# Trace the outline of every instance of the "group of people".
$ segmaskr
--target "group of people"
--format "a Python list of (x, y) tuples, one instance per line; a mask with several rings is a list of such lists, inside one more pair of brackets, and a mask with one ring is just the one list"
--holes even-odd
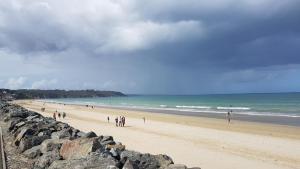
[[(126, 122), (126, 120), (125, 116), (120, 116), (115, 118), (115, 123), (116, 127), (124, 127)], [(109, 124), (109, 120), (110, 120), (108, 115), (107, 119)]]
[(57, 117), (60, 119), (62, 116), (63, 120), (66, 116), (66, 114), (64, 111), (62, 114), (59, 112), (57, 112), (57, 110), (53, 113), (53, 117), (55, 121), (56, 119), (56, 115), (57, 113)]

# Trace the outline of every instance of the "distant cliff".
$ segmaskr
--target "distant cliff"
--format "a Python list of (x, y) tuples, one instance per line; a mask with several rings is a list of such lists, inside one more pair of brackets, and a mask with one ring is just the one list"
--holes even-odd
[(0, 89), (0, 99), (6, 100), (21, 99), (34, 99), (55, 98), (76, 98), (97, 97), (103, 97), (122, 96), (126, 96), (126, 95), (120, 92), (112, 91), (107, 91), (87, 90), (44, 90), (28, 89), (14, 90), (4, 89)]

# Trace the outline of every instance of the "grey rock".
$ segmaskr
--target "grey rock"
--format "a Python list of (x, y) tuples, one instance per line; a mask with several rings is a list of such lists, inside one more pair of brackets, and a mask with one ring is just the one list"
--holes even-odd
[(65, 139), (46, 139), (48, 140), (44, 140), (41, 145), (41, 152), (44, 153), (48, 152), (49, 151), (60, 150), (61, 147), (64, 142), (68, 140)]
[(17, 135), (14, 141), (14, 145), (19, 146), (21, 140), (26, 134), (30, 134), (30, 136), (33, 132), (33, 130), (28, 128), (25, 128), (21, 130)]
[(24, 151), (33, 147), (39, 145), (45, 140), (51, 138), (48, 136), (29, 136), (31, 137), (26, 137), (21, 140), (19, 146), (19, 148), (18, 146), (20, 152), (24, 152)]
[(170, 165), (170, 164), (174, 164), (173, 160), (171, 159), (172, 158), (166, 155), (158, 154), (160, 155), (155, 155), (155, 157), (158, 162), (160, 166), (161, 167), (165, 168), (166, 167)]
[(25, 119), (28, 121), (30, 121), (34, 119), (39, 117), (39, 115), (32, 115), (34, 116), (29, 116)]
[(37, 146), (35, 146), (23, 152), (24, 155), (29, 158), (33, 159), (41, 155), (42, 154), (41, 151), (41, 146), (39, 145)]
[(137, 163), (132, 162), (134, 161), (128, 160), (127, 160), (124, 165), (122, 169), (139, 169), (137, 165), (135, 164)]
[(15, 127), (19, 128), (20, 127), (24, 126), (26, 124), (24, 123), (26, 122), (22, 121), (20, 122), (16, 124), (15, 123)]
[(76, 135), (76, 136), (80, 137), (84, 137), (86, 134), (86, 133), (79, 131), (81, 132), (77, 132)]
[(111, 158), (105, 158), (101, 156), (98, 154), (93, 153), (84, 158), (77, 159), (63, 160), (58, 160), (53, 162), (49, 168), (50, 169), (59, 169), (63, 168), (68, 169), (106, 169), (108, 168), (113, 169), (117, 169), (116, 164), (117, 166), (117, 162), (115, 159)]
[(82, 137), (86, 138), (90, 138), (97, 137), (97, 135), (93, 132), (92, 131), (87, 133)]
[(53, 132), (51, 135), (51, 138), (54, 139), (70, 138), (71, 138), (71, 131), (68, 129), (63, 129), (63, 130), (57, 132)]
[(166, 168), (169, 169), (187, 169), (187, 167), (185, 165), (181, 164), (171, 164)]
[[(34, 166), (34, 169), (44, 169), (49, 167), (53, 162), (53, 161), (60, 160), (61, 158), (59, 154), (58, 150), (53, 150), (55, 151), (50, 151), (45, 153), (41, 156), (39, 157)], [(63, 166), (62, 168), (64, 168)]]
[(62, 146), (60, 150), (60, 154), (63, 158), (68, 160), (71, 159), (78, 159), (86, 157), (86, 156), (92, 152), (94, 152), (102, 147), (97, 138), (77, 138), (79, 139), (71, 140), (73, 141), (68, 140), (62, 144)]
[(165, 168), (169, 165), (174, 163), (173, 162), (171, 158), (165, 155), (156, 155), (146, 154), (142, 154), (138, 152), (125, 150), (126, 151), (122, 151), (120, 157), (122, 159), (126, 159), (132, 161), (134, 165), (138, 166), (138, 168), (145, 168), (150, 169), (161, 168)]

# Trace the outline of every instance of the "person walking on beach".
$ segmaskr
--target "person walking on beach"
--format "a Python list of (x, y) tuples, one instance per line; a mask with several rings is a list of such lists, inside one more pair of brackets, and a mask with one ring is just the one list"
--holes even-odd
[(63, 119), (66, 117), (66, 113), (64, 111), (62, 115)]
[(116, 127), (118, 127), (118, 117), (115, 118)]
[(60, 120), (61, 116), (61, 113), (58, 113), (58, 117)]
[(125, 122), (125, 116), (123, 116), (122, 119), (122, 125), (124, 128)]
[(54, 111), (53, 116), (53, 118), (56, 122), (56, 113)]
[(109, 122), (110, 119), (108, 115), (107, 120), (109, 124)]
[(227, 112), (227, 116), (228, 124), (229, 124), (231, 120), (231, 112), (229, 111)]
[(119, 120), (119, 126), (122, 127), (122, 117), (120, 115)]
[(145, 124), (145, 120), (146, 120), (144, 116), (143, 119), (143, 120)]

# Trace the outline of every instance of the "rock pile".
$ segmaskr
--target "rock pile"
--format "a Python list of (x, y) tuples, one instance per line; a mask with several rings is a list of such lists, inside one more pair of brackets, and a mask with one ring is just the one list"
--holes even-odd
[(56, 121), (54, 119), (45, 117), (35, 112), (29, 111), (19, 106), (2, 102), (0, 100), (0, 116), (3, 121), (9, 125), (8, 129), (9, 137), (13, 138), (12, 143), (20, 154), (29, 160), (33, 160), (33, 169), (109, 169), (155, 169), (159, 168), (174, 169), (187, 169), (185, 165), (174, 164), (171, 158), (166, 155), (158, 155), (144, 154), (134, 151), (126, 150), (124, 145), (118, 142), (115, 142), (112, 136), (98, 136), (93, 132), (85, 133), (68, 125), (68, 124)]

